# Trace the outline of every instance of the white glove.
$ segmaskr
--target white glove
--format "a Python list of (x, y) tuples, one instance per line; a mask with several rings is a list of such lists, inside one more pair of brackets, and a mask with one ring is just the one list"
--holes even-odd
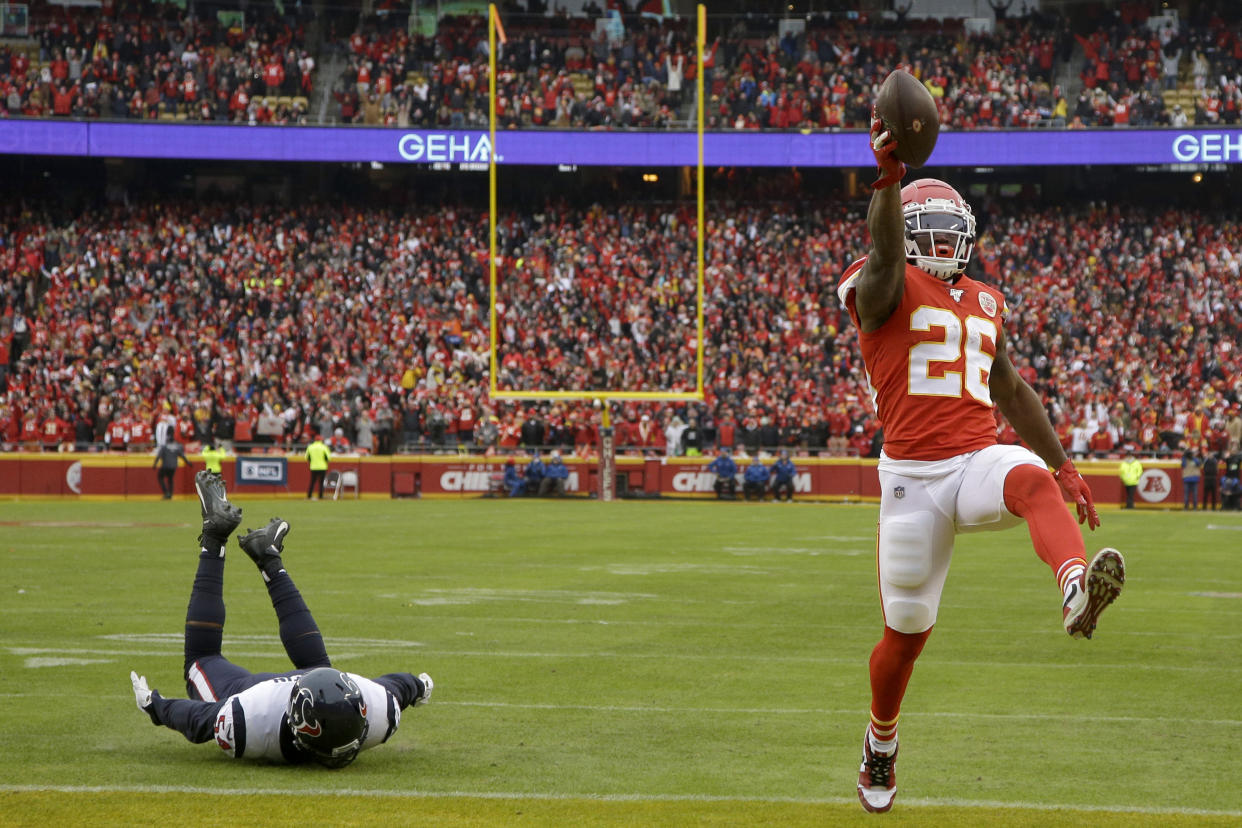
[(138, 709), (144, 712), (148, 712), (152, 702), (152, 691), (148, 686), (145, 676), (140, 676), (135, 672), (131, 670), (131, 681), (133, 688)]
[(432, 693), (434, 685), (432, 678), (426, 673), (421, 673), (418, 677), (423, 684), (424, 690), (422, 694), (414, 703), (416, 705), (426, 704)]

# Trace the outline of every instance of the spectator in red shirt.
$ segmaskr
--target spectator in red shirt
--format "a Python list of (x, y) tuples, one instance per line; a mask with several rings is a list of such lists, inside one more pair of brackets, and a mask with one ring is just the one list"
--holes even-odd
[(23, 417), (22, 422), (20, 439), (25, 448), (33, 450), (37, 450), (40, 444), (41, 434), (41, 423), (38, 414), (35, 410), (28, 410)]
[(263, 78), (266, 89), (269, 96), (279, 96), (285, 79), (285, 72), (283, 64), (278, 57), (274, 56), (268, 59), (263, 71)]
[(1108, 424), (1102, 422), (1098, 424), (1097, 429), (1090, 437), (1088, 443), (1088, 448), (1091, 454), (1096, 457), (1103, 457), (1114, 448), (1114, 440), (1108, 429)]

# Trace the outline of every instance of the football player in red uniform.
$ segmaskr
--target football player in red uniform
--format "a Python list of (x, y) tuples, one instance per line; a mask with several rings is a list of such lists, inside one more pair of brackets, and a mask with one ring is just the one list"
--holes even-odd
[[(1007, 308), (1001, 292), (964, 275), (975, 237), (975, 218), (961, 195), (942, 180), (922, 179), (900, 188), (905, 166), (893, 154), (896, 143), (878, 120), (873, 120), (871, 139), (879, 170), (867, 218), (873, 245), (868, 254), (845, 270), (837, 292), (856, 327), (874, 404), (884, 429), (884, 444), (878, 468), (881, 490), (877, 551), (879, 589), (885, 625), (882, 639), (870, 656), (871, 720), (865, 735), (857, 792), (866, 811), (886, 812), (894, 803), (898, 711), (916, 660), (934, 624), (957, 533), (1004, 529), (1026, 521), (1037, 555), (1051, 568), (1061, 592), (1064, 627), (1073, 638), (1091, 637), (1100, 612), (1118, 597), (1124, 581), (1124, 563), (1117, 550), (1104, 548), (1088, 563), (1082, 536), (1062, 498), (1062, 491), (1076, 506), (1079, 521), (1094, 530), (1099, 524), (1090, 489), (1066, 455), (1038, 396), (1018, 374), (1007, 355), (1004, 325)], [(992, 406), (997, 406), (1026, 446), (998, 444)]]

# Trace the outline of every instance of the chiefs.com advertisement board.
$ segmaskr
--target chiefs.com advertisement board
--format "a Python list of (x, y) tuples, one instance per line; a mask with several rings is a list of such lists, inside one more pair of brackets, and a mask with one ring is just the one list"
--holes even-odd
[[(508, 494), (502, 490), (504, 461), (458, 462), (433, 461), (418, 464), (417, 470), (420, 495), (482, 495), (490, 493)], [(565, 485), (566, 493), (571, 495), (586, 494), (584, 470), (582, 464), (568, 461), (569, 474)], [(394, 467), (404, 464), (394, 460)]]
[[(151, 456), (102, 453), (12, 453), (0, 453), (0, 497), (42, 496), (159, 498), (159, 490)], [(335, 455), (330, 469), (358, 472), (360, 496), (370, 498), (407, 497), (452, 497), (471, 498), (508, 495), (502, 485), (505, 457), (416, 456), (356, 457)], [(710, 459), (621, 456), (616, 457), (611, 481), (617, 497), (713, 498), (715, 475), (706, 469)], [(847, 458), (794, 458), (797, 469), (794, 499), (834, 502), (878, 501), (880, 493), (875, 460)], [(259, 496), (304, 497), (310, 478), (304, 456), (291, 454), (225, 459), (225, 480), (234, 480), (234, 491)], [(1140, 508), (1180, 508), (1182, 500), (1181, 466), (1175, 461), (1144, 461), (1145, 470), (1137, 490), (1136, 505)], [(1097, 504), (1119, 504), (1125, 500), (1116, 461), (1082, 461), (1077, 464), (1090, 485)], [(597, 497), (601, 485), (598, 459), (565, 459), (569, 472), (565, 494), (578, 498)], [(178, 495), (194, 497), (193, 472), (203, 467), (201, 457), (190, 455), (194, 468), (179, 468), (174, 487)], [(517, 468), (524, 469), (529, 457), (515, 457)], [(745, 460), (739, 457), (739, 491)], [(277, 471), (283, 467), (285, 478), (279, 481)]]

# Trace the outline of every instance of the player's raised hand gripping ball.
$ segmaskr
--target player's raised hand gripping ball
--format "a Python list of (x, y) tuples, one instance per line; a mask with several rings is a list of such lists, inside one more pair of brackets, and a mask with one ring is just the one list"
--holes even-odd
[(896, 155), (897, 144), (881, 121), (873, 111), (871, 122), (870, 143), (879, 173), (878, 179), (871, 184), (873, 190), (881, 190), (898, 183), (906, 173), (906, 165), (899, 160)]
[(928, 89), (921, 82), (905, 71), (899, 69), (891, 72), (880, 87), (875, 104), (875, 112), (896, 143), (895, 156), (911, 168), (918, 168), (925, 164), (933, 151), (938, 137), (939, 117), (935, 101)]

